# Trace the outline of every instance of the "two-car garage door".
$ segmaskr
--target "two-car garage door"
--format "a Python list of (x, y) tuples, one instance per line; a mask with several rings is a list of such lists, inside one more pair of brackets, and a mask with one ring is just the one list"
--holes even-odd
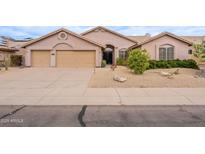
[[(95, 65), (95, 51), (56, 51), (56, 67), (77, 67), (94, 67)], [(32, 51), (32, 66), (35, 67), (49, 67), (50, 65), (50, 51)]]

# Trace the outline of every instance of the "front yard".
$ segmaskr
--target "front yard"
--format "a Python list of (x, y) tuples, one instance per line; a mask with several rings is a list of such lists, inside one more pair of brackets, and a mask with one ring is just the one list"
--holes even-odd
[[(134, 87), (138, 88), (159, 87), (165, 87), (186, 88), (190, 88), (205, 87), (205, 78), (198, 77), (196, 74), (200, 71), (199, 70), (182, 68), (179, 68), (179, 74), (174, 76), (172, 79), (170, 79), (164, 76), (161, 76), (160, 73), (161, 71), (168, 72), (173, 72), (178, 69), (177, 68), (167, 69), (154, 69), (145, 71), (143, 75), (137, 75), (133, 73), (127, 68), (122, 66), (118, 66), (113, 72), (110, 68), (98, 68), (96, 69), (96, 73), (94, 73), (89, 83), (89, 87), (96, 88), (107, 88), (116, 87), (129, 88)], [(112, 80), (114, 75), (117, 75), (128, 78), (126, 79), (128, 80), (122, 83)]]

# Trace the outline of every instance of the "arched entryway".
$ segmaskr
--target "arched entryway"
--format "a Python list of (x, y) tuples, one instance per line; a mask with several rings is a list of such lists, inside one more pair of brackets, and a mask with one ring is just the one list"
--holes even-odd
[(103, 60), (105, 60), (107, 64), (114, 64), (114, 46), (110, 45), (106, 45), (106, 47), (103, 52)]

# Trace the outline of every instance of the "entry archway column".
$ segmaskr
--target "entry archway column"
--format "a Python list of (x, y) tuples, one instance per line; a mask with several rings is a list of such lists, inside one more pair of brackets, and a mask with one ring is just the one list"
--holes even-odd
[(50, 53), (50, 66), (52, 67), (56, 67), (56, 49), (52, 49)]
[(30, 67), (31, 65), (31, 51), (32, 50), (28, 49), (25, 54), (25, 66)]
[(118, 48), (119, 47), (114, 47), (113, 50), (113, 65), (116, 65), (117, 55), (120, 54), (116, 52), (118, 51), (119, 53)]

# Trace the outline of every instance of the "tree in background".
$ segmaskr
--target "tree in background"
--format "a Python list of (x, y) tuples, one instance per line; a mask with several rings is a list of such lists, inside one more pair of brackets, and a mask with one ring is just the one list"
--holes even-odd
[(201, 44), (195, 44), (193, 45), (194, 51), (194, 53), (193, 53), (195, 57), (199, 58), (199, 60), (204, 61), (205, 61), (205, 39), (203, 39)]

